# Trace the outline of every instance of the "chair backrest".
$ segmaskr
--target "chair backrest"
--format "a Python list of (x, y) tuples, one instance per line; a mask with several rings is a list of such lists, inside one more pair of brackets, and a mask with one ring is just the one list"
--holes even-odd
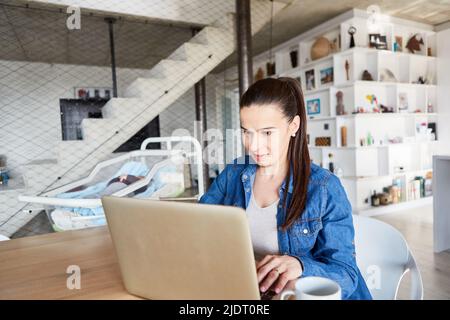
[(423, 299), (423, 286), (420, 272), (405, 239), (399, 231), (390, 225), (379, 220), (371, 218), (353, 215), (353, 220), (355, 231), (356, 258), (358, 266), (374, 299), (380, 299), (389, 300), (396, 299), (399, 287), (403, 277), (409, 270), (411, 273), (411, 299)]

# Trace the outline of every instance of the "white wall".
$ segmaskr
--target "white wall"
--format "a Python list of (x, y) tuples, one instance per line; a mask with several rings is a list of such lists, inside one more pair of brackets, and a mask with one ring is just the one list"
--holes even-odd
[[(21, 171), (20, 166), (34, 160), (47, 159), (56, 159), (56, 143), (62, 139), (61, 130), (59, 99), (74, 98), (74, 87), (111, 87), (111, 69), (107, 67), (85, 66), (9, 61), (0, 60), (0, 153), (7, 156), (8, 166), (13, 177), (19, 175)], [(160, 121), (161, 135), (169, 135), (175, 130), (181, 128), (187, 129), (192, 135), (194, 131), (195, 109), (194, 92), (192, 88), (160, 115)], [(118, 69), (117, 73), (119, 98), (128, 85), (146, 70), (136, 69)], [(215, 126), (215, 99), (209, 93), (207, 103), (208, 125)]]
[(450, 154), (450, 40), (450, 27), (447, 23), (447, 28), (437, 32), (437, 71), (438, 69), (437, 76), (438, 89), (437, 94), (438, 98), (438, 111), (439, 115), (438, 120), (438, 138), (440, 141), (440, 151), (444, 154)]

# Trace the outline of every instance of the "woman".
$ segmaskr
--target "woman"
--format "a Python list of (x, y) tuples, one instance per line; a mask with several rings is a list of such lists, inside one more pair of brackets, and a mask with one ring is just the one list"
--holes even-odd
[(355, 261), (354, 232), (351, 213), (351, 207), (344, 190), (338, 178), (327, 170), (311, 163), (308, 150), (306, 128), (306, 113), (302, 91), (296, 80), (289, 78), (261, 80), (253, 84), (242, 97), (240, 108), (241, 129), (246, 153), (245, 157), (236, 159), (224, 169), (201, 198), (200, 203), (231, 205), (242, 207), (247, 212), (255, 255), (263, 258), (256, 263), (257, 275), (261, 292), (269, 290), (279, 293), (289, 280), (293, 280), (301, 276), (321, 276), (335, 280), (341, 286), (343, 299), (372, 299), (368, 289)]

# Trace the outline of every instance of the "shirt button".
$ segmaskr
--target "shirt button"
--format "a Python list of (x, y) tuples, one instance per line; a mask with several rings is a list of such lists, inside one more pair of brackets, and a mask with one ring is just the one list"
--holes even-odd
[(244, 181), (245, 180), (247, 179), (247, 175), (244, 174), (243, 177)]
[(307, 228), (306, 230), (305, 228), (303, 231), (304, 234), (307, 234), (308, 232)]
[(250, 192), (250, 189), (248, 188), (245, 189), (246, 192)]

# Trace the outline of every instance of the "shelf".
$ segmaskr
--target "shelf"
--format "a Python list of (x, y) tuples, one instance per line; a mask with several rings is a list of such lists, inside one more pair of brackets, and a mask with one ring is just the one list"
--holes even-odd
[[(342, 178), (349, 198), (354, 208), (364, 209), (367, 205), (363, 201), (371, 189), (379, 189), (390, 184), (392, 179), (398, 176), (403, 180), (433, 170), (427, 169), (412, 171), (417, 169), (430, 167), (430, 157), (437, 151), (440, 141), (424, 141), (419, 132), (429, 131), (421, 127), (422, 123), (428, 129), (428, 123), (436, 122), (438, 114), (430, 111), (439, 110), (439, 97), (436, 83), (437, 77), (437, 57), (427, 55), (429, 47), (434, 56), (437, 52), (435, 34), (431, 29), (386, 20), (379, 24), (379, 33), (386, 36), (387, 51), (369, 47), (367, 17), (355, 15), (335, 23), (324, 24), (296, 39), (278, 51), (277, 69), (282, 76), (300, 77), (306, 103), (319, 98), (320, 113), (307, 116), (311, 158), (326, 168), (331, 161), (348, 175)], [(319, 37), (324, 37), (334, 44), (340, 38), (338, 51), (316, 60), (311, 60), (311, 47)], [(412, 34), (419, 33), (425, 42), (415, 54), (409, 52), (405, 47)], [(393, 108), (394, 113), (350, 113), (360, 108), (370, 112), (381, 105)], [(321, 70), (333, 67), (333, 79), (327, 76), (325, 80), (334, 80), (321, 86)], [(404, 203), (377, 208), (371, 208), (381, 212), (419, 203), (419, 202)], [(298, 67), (291, 68), (289, 52), (298, 48)], [(330, 137), (331, 146), (313, 146), (317, 137)], [(349, 49), (350, 37), (348, 30), (351, 25), (358, 30), (354, 36), (356, 46)], [(369, 133), (377, 145), (360, 146), (360, 139), (366, 138)], [(306, 71), (313, 69), (312, 79), (308, 73), (308, 80), (314, 83), (313, 90), (306, 91)], [(397, 36), (403, 40), (402, 51), (393, 51)], [(349, 114), (336, 115), (338, 101)], [(401, 137), (404, 143), (387, 143), (388, 138)], [(342, 136), (344, 126), (346, 130), (347, 146), (341, 147)], [(362, 80), (365, 69), (369, 72), (374, 81)], [(418, 81), (421, 76), (431, 84), (412, 83)], [(411, 171), (389, 174), (401, 167)], [(334, 155), (330, 161), (329, 152)], [(322, 73), (324, 81), (326, 75)]]
[(313, 149), (319, 149), (334, 148), (332, 149), (336, 148), (340, 148), (339, 147), (329, 146), (308, 146), (308, 148)]
[(295, 77), (299, 75), (301, 73), (302, 69), (301, 67), (297, 66), (296, 68), (292, 68), (288, 70), (284, 71), (281, 72), (277, 74), (277, 77), (284, 77), (286, 76), (291, 77)]
[(342, 176), (341, 179), (354, 180), (372, 180), (388, 178), (392, 177), (405, 176), (411, 176), (420, 175), (428, 172), (432, 172), (433, 171), (430, 167), (430, 169), (425, 169), (417, 170), (405, 171), (396, 173), (388, 174), (390, 175), (385, 175), (379, 176), (381, 175), (373, 176), (358, 176), (360, 177), (352, 176)]
[[(365, 150), (363, 149), (383, 148), (391, 147), (404, 146), (411, 145), (428, 144), (437, 143), (440, 141), (436, 140), (431, 140), (433, 141), (420, 141), (410, 142), (394, 143), (390, 143), (382, 145), (361, 146), (341, 146), (331, 147), (333, 146), (319, 147), (322, 148), (345, 149), (358, 149)], [(312, 146), (310, 147), (314, 147), (316, 146)]]
[(416, 200), (412, 200), (383, 206), (376, 207), (372, 207), (365, 209), (364, 208), (360, 209), (355, 209), (354, 212), (355, 213), (362, 216), (373, 216), (385, 214), (403, 210), (411, 209), (413, 208), (427, 205), (431, 205), (433, 203), (433, 199), (432, 195), (427, 197), (424, 197)]
[(317, 94), (317, 93), (330, 90), (333, 86), (334, 85), (329, 85), (329, 86), (316, 89), (310, 90), (304, 90), (304, 95), (310, 95)]
[(434, 113), (413, 113), (407, 112), (403, 113), (396, 112), (392, 113), (360, 113), (344, 115), (339, 115), (335, 117), (338, 118), (349, 118), (368, 117), (406, 117), (431, 116), (435, 116), (438, 114)]
[(409, 86), (415, 88), (415, 87), (428, 88), (436, 88), (436, 84), (420, 84), (416, 83), (400, 82), (396, 82), (376, 81), (360, 80), (357, 80), (353, 81), (349, 81), (345, 83), (334, 85), (333, 86), (338, 89), (340, 88), (344, 88), (351, 87), (357, 85), (366, 85), (371, 86), (369, 85), (386, 86)]
[(327, 61), (332, 60), (334, 55), (339, 53), (341, 52), (335, 52), (337, 53), (329, 54), (328, 56), (315, 60), (310, 61), (306, 63), (300, 65), (301, 69), (309, 69), (316, 65)]
[(342, 118), (348, 118), (369, 117), (397, 117), (395, 116), (402, 117), (408, 117), (408, 116), (412, 117), (435, 116), (439, 115), (436, 113), (356, 113), (358, 114), (353, 114), (334, 116), (326, 116), (308, 117), (307, 120), (310, 121), (327, 121)]
[(309, 117), (308, 117), (307, 121), (327, 121), (334, 120), (337, 118), (334, 116), (319, 116), (315, 117), (311, 116)]
[(427, 59), (431, 60), (435, 60), (437, 58), (434, 56), (429, 56), (421, 54), (414, 54), (407, 52), (397, 52), (390, 50), (381, 50), (373, 48), (365, 47), (355, 47), (353, 48), (344, 50), (337, 53), (335, 54), (340, 54), (344, 55), (349, 54), (353, 52), (372, 53), (378, 53), (382, 55), (382, 54), (395, 55), (399, 57), (418, 57)]

